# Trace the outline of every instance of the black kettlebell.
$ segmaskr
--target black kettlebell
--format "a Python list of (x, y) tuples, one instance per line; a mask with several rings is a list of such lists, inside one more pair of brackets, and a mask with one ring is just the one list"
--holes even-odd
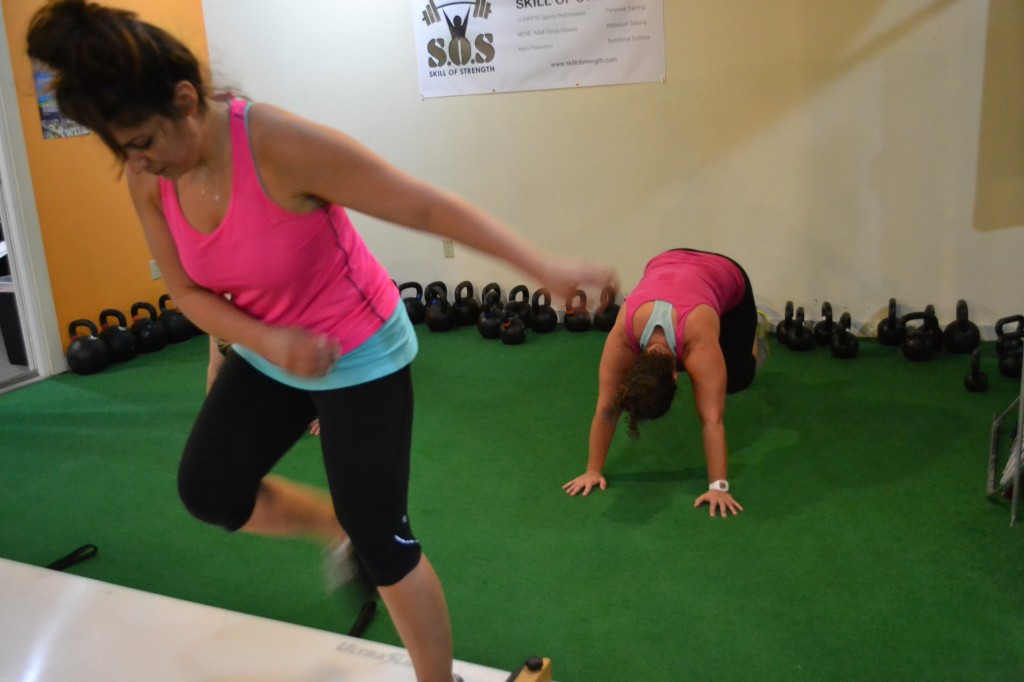
[(806, 325), (805, 320), (803, 307), (798, 307), (796, 313), (793, 323), (787, 335), (787, 340), (786, 344), (792, 351), (804, 352), (812, 350), (815, 345), (813, 330)]
[(493, 291), (497, 296), (492, 297), (492, 305), (495, 309), (504, 310), (505, 306), (505, 302), (502, 298), (502, 294), (500, 286), (495, 282), (491, 282), (485, 286), (481, 292), (481, 299), (482, 303)]
[[(501, 325), (499, 329), (499, 335), (502, 342), (507, 345), (520, 345), (526, 341), (527, 333), (527, 325), (518, 313), (510, 313)], [(508, 313), (508, 306), (506, 306), (506, 313)]]
[(785, 305), (784, 319), (780, 321), (775, 330), (777, 341), (783, 345), (788, 345), (788, 341), (789, 333), (794, 324), (794, 306), (792, 301), (787, 301)]
[(950, 352), (958, 354), (970, 353), (980, 346), (980, 331), (976, 324), (969, 320), (967, 304), (962, 298), (956, 305), (956, 319), (947, 325), (943, 333), (943, 340), (946, 347)]
[(423, 322), (425, 318), (425, 305), (423, 301), (423, 288), (418, 282), (410, 281), (397, 286), (400, 294), (407, 289), (412, 289), (415, 295), (402, 298), (407, 314), (412, 324), (419, 324)]
[[(589, 330), (591, 326), (591, 319), (590, 314), (587, 308), (587, 299), (586, 294), (583, 290), (577, 289), (573, 295), (567, 302), (563, 323), (568, 330), (572, 332), (584, 332)], [(578, 301), (577, 305), (573, 305), (573, 301)]]
[(164, 294), (159, 297), (158, 302), (160, 313), (158, 320), (164, 329), (167, 339), (169, 343), (179, 343), (187, 340), (191, 338), (193, 334), (190, 324), (183, 314), (176, 309), (167, 307), (167, 303), (172, 300), (168, 294)]
[[(67, 350), (66, 357), (70, 369), (77, 374), (86, 375), (94, 374), (104, 370), (110, 365), (110, 355), (106, 344), (97, 337), (98, 332), (95, 324), (88, 320), (80, 319), (71, 322), (69, 326), (69, 334), (71, 342)], [(88, 331), (88, 335), (79, 335), (76, 330), (80, 327), (85, 327)]]
[(968, 373), (964, 377), (964, 385), (967, 391), (972, 392), (983, 392), (987, 391), (988, 385), (988, 379), (987, 374), (980, 370), (980, 348), (975, 348), (971, 353), (971, 360)]
[(832, 308), (829, 302), (825, 301), (822, 305), (822, 319), (814, 325), (813, 330), (815, 343), (820, 346), (826, 346), (830, 345), (833, 335), (837, 332), (837, 326), (833, 319), (833, 313)]
[[(1005, 356), (1014, 353), (1019, 354), (1022, 350), (1021, 342), (1019, 337), (1012, 336), (1013, 332), (1024, 331), (1024, 315), (1014, 315), (998, 319), (995, 325), (995, 330), (997, 335), (996, 348), (997, 357), (1001, 359)], [(1007, 327), (1012, 324), (1016, 324), (1016, 329), (1011, 330)]]
[(505, 320), (504, 310), (500, 305), (500, 289), (492, 289), (484, 295), (480, 313), (478, 317), (477, 326), (479, 332), (482, 337), (489, 340), (498, 339), (500, 335), (500, 329)]
[(454, 307), (456, 311), (456, 323), (460, 326), (468, 326), (475, 325), (480, 312), (480, 303), (474, 296), (474, 291), (472, 283), (468, 281), (463, 281), (456, 286), (454, 293)]
[(443, 332), (452, 330), (455, 326), (457, 313), (447, 299), (446, 291), (440, 286), (434, 285), (427, 289), (425, 297), (425, 318), (426, 326), (433, 332)]
[(534, 314), (530, 302), (528, 289), (525, 285), (521, 284), (514, 287), (510, 290), (505, 308), (507, 314), (511, 317), (513, 314), (519, 317), (527, 327), (532, 326), (534, 319)]
[(104, 309), (99, 316), (99, 321), (102, 328), (98, 335), (101, 340), (107, 345), (111, 362), (116, 363), (124, 362), (132, 359), (138, 354), (138, 343), (136, 337), (128, 327), (126, 319), (121, 311), (114, 309)]
[[(904, 338), (900, 346), (903, 354), (907, 359), (916, 362), (930, 360), (935, 350), (932, 334), (929, 328), (929, 318), (934, 319), (934, 315), (927, 312), (913, 312), (903, 315), (900, 319), (899, 324), (904, 330)], [(908, 326), (910, 322), (920, 322), (920, 326), (914, 327)]]
[(850, 330), (852, 325), (851, 317), (848, 312), (844, 312), (835, 328), (835, 332), (829, 341), (830, 352), (833, 357), (839, 359), (852, 359), (856, 357), (859, 349), (859, 341)]
[[(433, 281), (424, 286), (423, 290), (424, 292), (424, 298), (426, 299), (429, 294), (429, 292), (436, 288), (440, 288), (443, 293), (443, 297), (447, 299), (448, 293), (448, 288), (446, 284), (442, 281)], [(425, 299), (425, 303), (427, 302)]]
[(617, 294), (616, 289), (611, 285), (606, 285), (602, 290), (600, 303), (594, 315), (594, 326), (599, 330), (605, 332), (609, 332), (614, 326), (620, 307), (616, 302)]
[(890, 297), (888, 305), (888, 315), (879, 322), (877, 328), (877, 338), (882, 345), (893, 346), (900, 346), (905, 338), (906, 331), (906, 327), (900, 325), (900, 320), (897, 316), (897, 311), (896, 300)]
[[(160, 351), (165, 348), (168, 342), (165, 330), (158, 322), (156, 310), (151, 304), (144, 302), (137, 302), (131, 306), (131, 314), (134, 321), (131, 328), (138, 341), (139, 350), (144, 353)], [(149, 317), (140, 316), (139, 312), (145, 310)]]
[(940, 324), (935, 314), (935, 307), (930, 304), (925, 307), (924, 312), (928, 315), (924, 321), (924, 330), (930, 334), (930, 342), (934, 351), (938, 351), (942, 348), (943, 342), (943, 332)]
[(558, 320), (557, 313), (551, 305), (551, 298), (550, 291), (545, 288), (540, 288), (535, 291), (532, 298), (532, 307), (534, 315), (534, 321), (532, 327), (533, 331), (540, 333), (548, 333), (553, 331), (557, 328)]
[(1006, 333), (999, 339), (1004, 345), (1004, 354), (999, 356), (998, 363), (998, 367), (1001, 374), (1008, 378), (1020, 378), (1022, 373), (1022, 339), (1024, 336), (1024, 330), (1019, 330)]

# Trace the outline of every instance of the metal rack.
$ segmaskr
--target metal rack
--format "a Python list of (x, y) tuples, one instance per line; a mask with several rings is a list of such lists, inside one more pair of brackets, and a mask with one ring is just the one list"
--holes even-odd
[[(997, 499), (1012, 485), (1010, 526), (1016, 526), (1021, 496), (1021, 485), (1024, 463), (1021, 459), (1022, 440), (1024, 442), (1024, 375), (1022, 375), (1021, 386), (1019, 395), (1002, 414), (993, 417), (990, 440), (988, 475), (986, 494), (989, 499)], [(1001, 427), (1003, 423), (1015, 410), (1017, 418), (1017, 435), (1013, 440), (1007, 462), (1016, 462), (1016, 466), (1011, 480), (1005, 483), (996, 481)]]

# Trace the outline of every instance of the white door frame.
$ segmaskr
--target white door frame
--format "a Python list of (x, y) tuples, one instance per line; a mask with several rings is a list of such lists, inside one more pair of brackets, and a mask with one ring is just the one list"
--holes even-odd
[[(0, 217), (3, 221), (4, 235), (9, 244), (9, 258), (17, 308), (21, 322), (30, 369), (41, 379), (67, 370), (62, 338), (58, 325), (33, 188), (19, 107), (18, 91), (15, 83), (5, 23), (0, 12)], [(30, 373), (26, 380), (31, 380), (35, 377)]]

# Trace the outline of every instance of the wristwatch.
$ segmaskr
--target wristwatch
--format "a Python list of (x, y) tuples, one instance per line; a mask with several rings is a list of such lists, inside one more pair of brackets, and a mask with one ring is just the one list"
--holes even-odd
[(725, 492), (729, 492), (729, 485), (728, 481), (723, 479), (719, 479), (710, 483), (708, 487), (709, 490)]

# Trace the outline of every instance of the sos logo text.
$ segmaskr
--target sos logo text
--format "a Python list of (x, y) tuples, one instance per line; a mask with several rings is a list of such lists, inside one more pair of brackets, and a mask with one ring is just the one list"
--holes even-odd
[(495, 68), (491, 63), (495, 57), (494, 36), (490, 33), (474, 31), (481, 21), (486, 21), (491, 11), (491, 3), (485, 0), (448, 2), (437, 5), (434, 0), (429, 1), (421, 16), (427, 26), (437, 25), (442, 30), (442, 19), (447, 28), (442, 37), (433, 37), (427, 44), (427, 63), (430, 77), (439, 77), (494, 72)]

